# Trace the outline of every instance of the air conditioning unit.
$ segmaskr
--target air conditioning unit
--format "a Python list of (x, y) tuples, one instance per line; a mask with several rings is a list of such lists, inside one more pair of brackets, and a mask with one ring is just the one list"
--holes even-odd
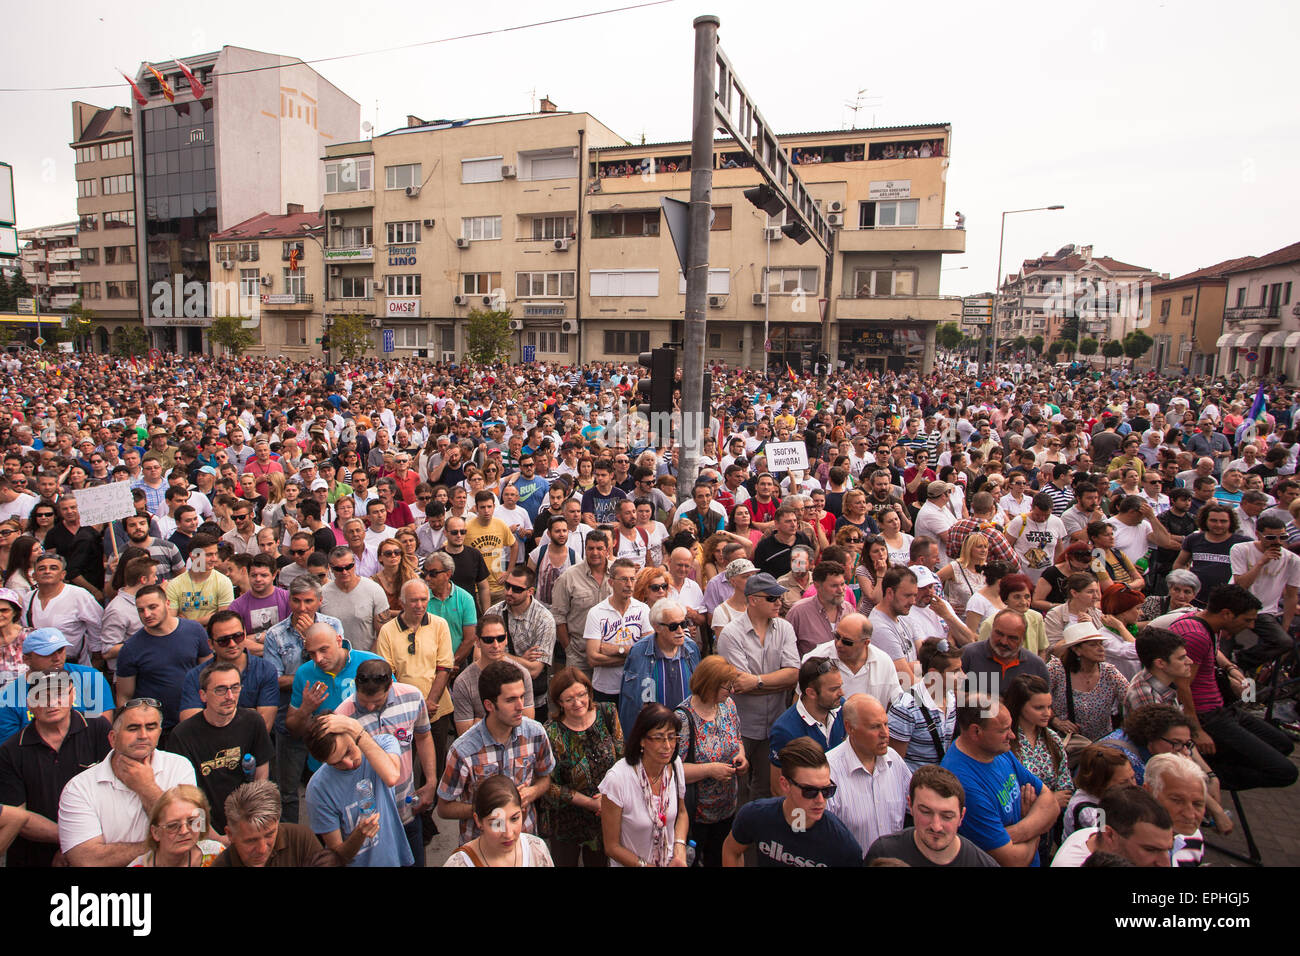
[(843, 215), (839, 213), (831, 213), (826, 216), (826, 219), (829, 226), (843, 226)]
[(567, 238), (560, 238), (553, 241), (553, 248), (557, 251), (567, 251), (569, 248), (571, 240)]
[(508, 179), (517, 178), (517, 166), (513, 165), (503, 165), (501, 168), (501, 175), (503, 179)]
[(434, 228), (436, 221), (435, 219), (426, 219), (422, 221), (425, 228), (430, 229)]
[(234, 269), (234, 263), (230, 260), (223, 260), (221, 264), (223, 270), (229, 271)]
[(509, 322), (509, 331), (522, 331), (524, 327), (524, 322), (520, 319), (511, 319)]
[(828, 212), (834, 213), (843, 212), (843, 204), (839, 201), (832, 201), (827, 204)]
[(708, 296), (708, 304), (709, 308), (720, 309), (724, 307), (726, 303), (726, 297), (719, 295)]
[(329, 266), (329, 277), (340, 277), (342, 274), (342, 270), (341, 266)]
[(268, 287), (272, 286), (273, 278), (269, 275), (264, 275), (260, 277), (260, 281), (261, 285)]
[(419, 196), (421, 191), (421, 186), (409, 186), (405, 188), (405, 195), (409, 198), (415, 198)]
[(454, 296), (453, 302), (457, 306), (466, 306), (469, 302), (469, 296), (467, 295), (459, 294)]
[(341, 216), (329, 216), (329, 227), (342, 227), (343, 223), (343, 220)]
[(444, 364), (455, 364), (457, 357), (456, 352), (452, 351), (443, 351), (441, 357), (441, 362)]
[(752, 303), (757, 306), (766, 305), (767, 301), (767, 297), (766, 293), (758, 292), (752, 294)]
[(466, 249), (470, 247), (470, 239), (463, 237), (458, 237), (456, 240), (456, 246), (460, 249)]
[(578, 333), (578, 321), (575, 319), (563, 319), (561, 323), (561, 333), (568, 335)]
[(765, 239), (772, 241), (779, 241), (784, 237), (780, 227), (765, 227)]
[(493, 303), (493, 297), (490, 295), (483, 295), (482, 298), (482, 304), (486, 306), (491, 306)]
[(380, 318), (373, 318), (370, 320), (370, 324), (373, 329), (378, 329), (382, 328), (383, 324), (383, 320)]

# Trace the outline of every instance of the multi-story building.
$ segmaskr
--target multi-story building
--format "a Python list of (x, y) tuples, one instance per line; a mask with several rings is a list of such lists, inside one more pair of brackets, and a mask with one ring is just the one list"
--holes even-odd
[(18, 231), (23, 276), (33, 295), (38, 298), (42, 311), (65, 311), (78, 301), (79, 265), (78, 231), (76, 221)]
[(248, 352), (302, 359), (320, 351), (321, 309), (323, 302), (322, 218), (319, 212), (304, 213), (301, 204), (288, 204), (285, 215), (261, 214), (213, 235), (210, 240), (213, 269), (220, 286), (215, 290), (213, 308), (216, 313), (243, 316), (254, 341)]
[(78, 101), (72, 104), (73, 140), (77, 194), (79, 260), (78, 293), (83, 305), (95, 313), (97, 327), (90, 341), (100, 351), (106, 351), (126, 326), (139, 326), (141, 319), (137, 262), (134, 153), (131, 109), (121, 107), (102, 108)]
[(1150, 283), (1169, 278), (1144, 267), (1093, 254), (1092, 245), (1077, 246), (1070, 244), (1050, 255), (1024, 260), (1020, 271), (1006, 277), (999, 292), (997, 321), (1000, 341), (1007, 344), (1017, 336), (1042, 335), (1048, 344), (1057, 338), (1066, 319), (1073, 317), (1079, 320), (1079, 337), (1091, 337), (1103, 342), (1112, 339), (1122, 339), (1142, 322), (1144, 295)]
[(1208, 375), (1214, 372), (1227, 286), (1226, 272), (1256, 258), (1252, 256), (1229, 260), (1179, 276), (1152, 284), (1148, 316), (1142, 327), (1155, 340), (1149, 356), (1156, 369), (1187, 368), (1190, 375)]
[(144, 319), (159, 347), (185, 352), (204, 350), (203, 329), (213, 321), (206, 287), (213, 279), (210, 236), (266, 211), (286, 208), (291, 202), (312, 210), (319, 209), (325, 179), (319, 156), (328, 144), (355, 139), (360, 121), (360, 105), (296, 58), (229, 46), (184, 60), (204, 88), (198, 99), (174, 61), (151, 64), (162, 74), (174, 95), (173, 103), (143, 63), (136, 79), (149, 103), (132, 111), (136, 183), (138, 279)]
[[(564, 363), (633, 360), (640, 351), (682, 338), (685, 283), (660, 210), (660, 196), (689, 197), (689, 143), (632, 146), (589, 114), (560, 112), (545, 100), (540, 113), (451, 122), (408, 118), (408, 126), (367, 141), (326, 146), (324, 161), (328, 283), (326, 314), (364, 313), (378, 329), (389, 328), (398, 355), (426, 348), (431, 358), (451, 361), (464, 354), (466, 319), (472, 309), (508, 308), (513, 315), (516, 357)], [(715, 143), (707, 341), (709, 358), (739, 364), (761, 363), (766, 339), (775, 359), (800, 366), (823, 348), (847, 363), (895, 367), (931, 360), (936, 324), (959, 316), (960, 300), (938, 294), (942, 254), (965, 251), (965, 231), (943, 226), (944, 174), (951, 139), (948, 125), (794, 134), (782, 138), (806, 184), (836, 228), (837, 242), (830, 264), (815, 244), (798, 245), (742, 195), (759, 180), (733, 143)]]
[(1300, 242), (1224, 270), (1227, 283), (1222, 332), (1217, 342), (1219, 353), (1218, 373), (1225, 374), (1235, 370), (1246, 376), (1274, 377), (1282, 375), (1290, 382), (1300, 381), (1300, 301), (1293, 299), (1293, 286), (1300, 277)]

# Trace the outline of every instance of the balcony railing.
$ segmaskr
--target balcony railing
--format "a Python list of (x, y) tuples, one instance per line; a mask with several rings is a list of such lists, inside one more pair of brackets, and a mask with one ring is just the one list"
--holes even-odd
[(311, 305), (315, 299), (312, 293), (265, 293), (260, 296), (261, 304), (265, 307)]
[(1231, 322), (1256, 319), (1275, 319), (1280, 317), (1280, 306), (1274, 305), (1229, 308), (1224, 310), (1224, 319)]
[(56, 294), (50, 297), (50, 303), (51, 307), (57, 309), (70, 307), (80, 300), (80, 296), (76, 294)]

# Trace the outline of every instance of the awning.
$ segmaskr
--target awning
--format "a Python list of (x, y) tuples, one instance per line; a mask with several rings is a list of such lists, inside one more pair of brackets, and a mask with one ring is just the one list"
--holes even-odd
[(1244, 349), (1254, 348), (1259, 344), (1262, 337), (1262, 332), (1248, 332), (1240, 334), (1232, 344), (1235, 348)]
[(1265, 348), (1276, 347), (1283, 347), (1289, 333), (1284, 330), (1282, 331), (1276, 331), (1265, 334), (1260, 341), (1260, 346)]
[(1229, 347), (1237, 336), (1237, 333), (1225, 333), (1218, 338), (1215, 344), (1215, 348), (1222, 348)]
[(1285, 342), (1285, 346), (1288, 348), (1295, 348), (1300, 345), (1300, 331), (1289, 333)]

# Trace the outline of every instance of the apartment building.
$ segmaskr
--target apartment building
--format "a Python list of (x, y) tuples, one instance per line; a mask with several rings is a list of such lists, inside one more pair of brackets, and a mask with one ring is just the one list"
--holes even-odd
[[(297, 58), (227, 46), (218, 51), (184, 58), (203, 90), (199, 97), (174, 61), (141, 64), (135, 79), (149, 102), (131, 111), (133, 152), (136, 170), (137, 278), (145, 323), (158, 347), (181, 352), (206, 351), (205, 330), (215, 314), (207, 299), (208, 283), (223, 279), (213, 271), (211, 236), (266, 212), (297, 206), (318, 211), (325, 182), (320, 156), (329, 144), (354, 140), (359, 128), (360, 106)], [(151, 65), (163, 75), (172, 98), (147, 68)]]
[(1143, 328), (1155, 341), (1150, 357), (1154, 368), (1187, 368), (1190, 375), (1208, 375), (1214, 373), (1223, 318), (1227, 284), (1226, 271), (1254, 260), (1253, 256), (1228, 260), (1151, 285), (1149, 317)]
[(1300, 277), (1300, 243), (1296, 243), (1224, 270), (1226, 290), (1222, 332), (1216, 344), (1219, 351), (1218, 374), (1236, 371), (1246, 377), (1254, 375), (1269, 378), (1283, 377), (1290, 382), (1300, 381), (1300, 301), (1294, 297), (1294, 288)]
[(41, 311), (65, 311), (78, 301), (79, 264), (78, 231), (76, 221), (22, 230), (18, 232), (22, 273), (32, 293), (39, 300)]
[[(562, 112), (545, 100), (540, 113), (432, 123), (412, 116), (405, 127), (363, 142), (326, 146), (324, 160), (328, 287), (325, 314), (362, 313), (373, 321), (377, 351), (387, 328), (396, 353), (452, 361), (464, 354), (464, 330), (470, 309), (507, 308), (512, 312), (516, 358), (555, 362), (634, 361), (638, 352), (682, 338), (685, 284), (660, 209), (660, 196), (689, 197), (689, 143), (631, 145), (589, 114)], [(965, 251), (965, 231), (944, 226), (944, 174), (952, 131), (945, 125), (794, 134), (783, 138), (805, 181), (838, 232), (831, 264), (814, 243), (798, 245), (742, 195), (760, 181), (733, 144), (719, 140), (715, 149), (707, 343), (709, 357), (735, 364), (762, 363), (765, 341), (774, 361), (801, 367), (823, 348), (846, 363), (891, 369), (932, 361), (935, 327), (960, 315), (960, 300), (938, 293), (942, 255)]]
[(97, 329), (90, 342), (99, 351), (107, 351), (124, 328), (141, 323), (137, 261), (134, 148), (131, 109), (121, 106), (104, 108), (78, 101), (72, 103), (74, 166), (77, 185), (78, 239), (79, 248), (77, 290), (83, 305), (95, 313)]

